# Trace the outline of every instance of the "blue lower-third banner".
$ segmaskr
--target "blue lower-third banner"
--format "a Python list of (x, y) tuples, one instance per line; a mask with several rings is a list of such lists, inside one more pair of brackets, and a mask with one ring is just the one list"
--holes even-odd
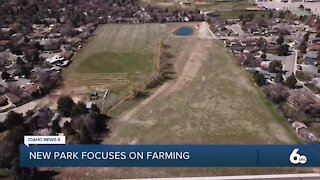
[(20, 166), (23, 167), (298, 167), (320, 167), (320, 145), (32, 145), (28, 147), (24, 145), (20, 145)]

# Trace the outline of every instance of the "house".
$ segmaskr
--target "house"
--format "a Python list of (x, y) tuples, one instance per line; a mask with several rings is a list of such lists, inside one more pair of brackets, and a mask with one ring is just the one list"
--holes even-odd
[(259, 74), (260, 73), (264, 75), (265, 79), (273, 81), (275, 79), (276, 75), (276, 73), (272, 73), (268, 71), (264, 70), (260, 68), (259, 70)]
[(255, 53), (261, 50), (260, 49), (260, 48), (256, 46), (252, 47), (247, 47), (246, 50), (245, 48), (243, 52), (246, 53)]
[(6, 93), (4, 96), (13, 104), (16, 106), (17, 106), (21, 105), (22, 101), (23, 100), (19, 97), (11, 93)]
[(307, 51), (307, 52), (304, 56), (305, 59), (312, 59), (316, 60), (318, 57), (318, 51)]
[(62, 54), (62, 56), (66, 59), (71, 59), (71, 57), (75, 54), (71, 51), (64, 51)]
[(4, 106), (8, 105), (8, 101), (6, 97), (4, 96), (0, 96), (0, 106)]
[(52, 134), (52, 129), (50, 128), (43, 128), (45, 129), (41, 129), (36, 132), (34, 132), (34, 135), (44, 136), (48, 136)]
[(51, 64), (56, 64), (54, 63), (62, 62), (65, 58), (59, 54), (57, 54), (52, 57), (45, 60), (47, 62)]
[(303, 138), (309, 142), (310, 143), (314, 144), (318, 144), (320, 142), (320, 138), (319, 138), (313, 133), (308, 130), (308, 128), (301, 128), (297, 131), (299, 135), (299, 136)]
[(306, 65), (310, 65), (315, 66), (317, 64), (317, 60), (312, 58), (305, 58), (304, 61), (305, 66)]
[(32, 36), (33, 39), (41, 39), (46, 37), (46, 35), (41, 32), (35, 32)]
[(52, 51), (59, 50), (60, 48), (61, 43), (60, 42), (58, 39), (43, 39), (45, 40), (40, 40), (39, 42), (40, 46), (42, 46), (44, 50), (48, 51)]
[(2, 95), (6, 93), (7, 89), (8, 88), (2, 85), (0, 85), (0, 95)]
[(268, 43), (268, 50), (271, 51), (277, 51), (279, 47), (279, 44)]
[(39, 96), (43, 94), (44, 88), (42, 84), (38, 83), (34, 84), (27, 84), (24, 89), (25, 92), (29, 95), (33, 97), (35, 97)]
[(52, 110), (47, 107), (43, 107), (45, 108), (42, 108), (36, 112), (30, 117), (25, 121), (29, 124), (30, 124), (30, 128), (34, 130), (43, 129), (48, 127), (49, 126), (48, 124), (52, 121), (52, 117), (53, 119), (55, 113), (51, 111)]
[(32, 24), (32, 28), (35, 30), (38, 30), (43, 28), (46, 26), (43, 24)]
[(299, 129), (303, 128), (307, 128), (307, 127), (304, 123), (296, 121), (292, 123), (292, 125), (295, 129), (297, 133), (299, 130)]
[(60, 38), (61, 37), (61, 33), (51, 33), (47, 36), (50, 38)]
[(230, 48), (230, 49), (233, 53), (238, 54), (242, 53), (244, 49), (243, 47), (239, 46), (233, 46), (231, 47)]
[(316, 37), (314, 38), (310, 38), (311, 42), (314, 43), (319, 43), (320, 41), (320, 37)]
[(247, 70), (255, 72), (258, 72), (264, 75), (264, 77), (266, 80), (273, 81), (276, 76), (276, 73), (272, 73), (268, 71), (264, 70), (259, 67), (254, 67), (256, 68), (247, 68)]
[(73, 37), (75, 38), (71, 38), (67, 41), (72, 45), (70, 46), (77, 47), (81, 44), (82, 39), (78, 37)]
[(0, 51), (3, 51), (7, 49), (9, 44), (10, 44), (10, 40), (0, 40)]
[(235, 24), (241, 21), (242, 20), (238, 19), (234, 18), (236, 19), (228, 19), (224, 22), (227, 24)]
[(278, 35), (279, 33), (278, 29), (267, 29), (266, 33), (270, 35)]
[(311, 51), (320, 51), (320, 44), (312, 44), (308, 45), (308, 50)]
[(13, 62), (17, 60), (19, 56), (16, 55), (11, 53), (8, 49), (7, 51), (5, 51), (1, 53), (0, 54), (0, 58), (7, 61), (12, 61)]
[(260, 67), (263, 69), (268, 69), (271, 62), (272, 61), (263, 61), (260, 63)]

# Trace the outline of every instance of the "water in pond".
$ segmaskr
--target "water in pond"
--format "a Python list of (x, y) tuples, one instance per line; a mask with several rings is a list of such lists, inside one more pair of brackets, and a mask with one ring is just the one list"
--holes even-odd
[(189, 27), (180, 27), (175, 33), (175, 35), (180, 36), (189, 36), (193, 34), (193, 28)]

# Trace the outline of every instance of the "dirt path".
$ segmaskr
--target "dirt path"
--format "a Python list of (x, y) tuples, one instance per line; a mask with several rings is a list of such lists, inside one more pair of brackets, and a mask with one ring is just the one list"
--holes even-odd
[[(145, 107), (154, 101), (164, 98), (175, 92), (177, 92), (186, 86), (196, 75), (201, 66), (203, 61), (207, 59), (207, 55), (205, 49), (210, 49), (211, 45), (211, 40), (216, 38), (205, 23), (201, 23), (198, 31), (193, 36), (189, 37), (176, 37), (172, 35), (168, 37), (174, 41), (177, 38), (185, 38), (184, 42), (181, 48), (182, 49), (176, 56), (175, 65), (176, 75), (176, 79), (166, 82), (160, 87), (150, 96), (138, 105), (132, 109), (128, 111), (123, 114), (112, 123), (110, 125), (112, 132), (108, 138), (104, 139), (103, 143), (108, 143), (110, 139), (117, 136), (121, 131), (129, 126), (129, 123), (125, 123), (130, 121), (133, 117)], [(181, 41), (181, 39), (178, 40)]]

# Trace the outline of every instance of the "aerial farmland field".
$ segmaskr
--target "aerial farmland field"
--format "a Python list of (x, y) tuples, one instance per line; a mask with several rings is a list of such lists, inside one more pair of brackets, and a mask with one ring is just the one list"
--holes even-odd
[(65, 85), (70, 85), (78, 87), (83, 86), (100, 86), (102, 85), (110, 87), (126, 87), (131, 83), (137, 81), (146, 76), (152, 73), (157, 53), (157, 48), (162, 37), (171, 30), (178, 26), (178, 24), (123, 24), (101, 25), (95, 30), (93, 37), (90, 38), (88, 43), (74, 56), (72, 65), (65, 74), (66, 81)]
[[(110, 124), (110, 133), (103, 139), (102, 144), (283, 144), (300, 143), (293, 131), (270, 102), (265, 97), (259, 88), (255, 86), (250, 77), (235, 61), (234, 57), (228, 53), (221, 42), (208, 32), (202, 23), (199, 30), (189, 37), (178, 37), (170, 34), (165, 41), (174, 51), (175, 60), (176, 78), (163, 84), (152, 94), (144, 99), (136, 106), (115, 117)], [(103, 168), (99, 169), (89, 168), (81, 168), (81, 172), (94, 179), (158, 177), (177, 177), (246, 174), (285, 173), (301, 172), (301, 169), (293, 168), (224, 168), (137, 168)], [(61, 177), (75, 177), (74, 173), (80, 169), (69, 169), (61, 171)]]

